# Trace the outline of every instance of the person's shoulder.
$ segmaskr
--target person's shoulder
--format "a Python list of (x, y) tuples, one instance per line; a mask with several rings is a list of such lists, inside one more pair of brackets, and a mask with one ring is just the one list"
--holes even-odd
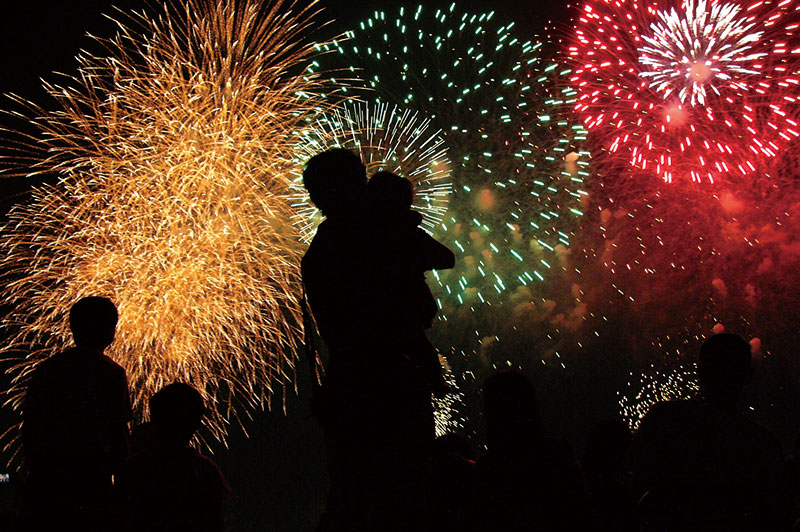
[(197, 451), (192, 449), (192, 458), (195, 462), (199, 469), (212, 475), (213, 476), (222, 476), (221, 471), (215, 462), (210, 458)]
[(740, 414), (739, 418), (740, 432), (742, 437), (756, 446), (766, 450), (768, 449), (776, 453), (782, 454), (782, 446), (780, 441), (774, 433), (762, 425), (751, 419), (744, 414)]
[(193, 449), (190, 449), (195, 465), (195, 471), (197, 471), (200, 482), (204, 483), (218, 493), (220, 497), (225, 498), (231, 493), (231, 489), (228, 484), (221, 470), (215, 462), (210, 458)]
[(693, 399), (679, 399), (677, 400), (662, 401), (656, 403), (651, 406), (645, 418), (668, 417), (692, 415), (697, 413), (701, 408), (701, 403)]
[(126, 377), (126, 372), (123, 367), (108, 356), (104, 354), (100, 354), (95, 360), (96, 364), (105, 372), (116, 377)]
[(305, 253), (301, 260), (301, 265), (305, 266), (307, 264), (314, 261), (317, 256), (325, 249), (329, 247), (333, 238), (335, 231), (331, 224), (330, 220), (325, 219), (321, 222), (313, 236)]
[(702, 406), (699, 401), (692, 399), (674, 400), (658, 402), (652, 405), (644, 417), (640, 421), (636, 436), (640, 440), (647, 437), (656, 438), (661, 438), (653, 433), (658, 433), (680, 431), (686, 430), (695, 425), (695, 421), (703, 417)]
[(32, 378), (40, 378), (45, 375), (51, 373), (58, 373), (62, 371), (66, 368), (74, 364), (74, 356), (77, 351), (76, 347), (72, 347), (58, 352), (46, 358), (38, 363), (35, 367), (32, 374)]
[(69, 347), (71, 348), (64, 349), (50, 356), (41, 362), (38, 367), (44, 368), (62, 365), (71, 363), (75, 356), (80, 354), (80, 350), (76, 347)]

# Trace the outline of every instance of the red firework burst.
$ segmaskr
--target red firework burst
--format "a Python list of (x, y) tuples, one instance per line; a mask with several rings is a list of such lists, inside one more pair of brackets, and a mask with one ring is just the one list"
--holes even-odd
[(742, 2), (735, 0), (604, 0), (584, 3), (568, 50), (573, 69), (572, 81), (578, 92), (576, 112), (581, 116), (608, 163), (624, 162), (669, 182), (680, 180), (703, 182), (740, 179), (761, 169), (761, 162), (778, 154), (788, 143), (800, 135), (797, 114), (800, 95), (800, 41), (799, 37), (800, 3), (796, 0)]

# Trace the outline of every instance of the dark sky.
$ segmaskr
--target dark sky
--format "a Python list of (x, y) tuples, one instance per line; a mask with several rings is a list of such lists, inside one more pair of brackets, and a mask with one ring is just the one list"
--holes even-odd
[[(70, 73), (75, 70), (75, 56), (81, 48), (90, 44), (87, 32), (102, 36), (112, 36), (114, 27), (103, 15), (114, 12), (114, 7), (126, 10), (146, 8), (146, 0), (8, 0), (0, 13), (0, 93), (14, 92), (30, 99), (37, 99), (41, 93), (39, 78), (55, 79), (49, 74), (55, 70)], [(496, 1), (462, 0), (457, 3), (460, 9), (476, 12), (495, 10), (500, 20), (517, 21), (517, 30), (521, 36), (528, 37), (541, 32), (549, 20), (555, 20), (558, 26), (566, 27), (568, 16), (565, 0), (500, 0)], [(374, 4), (356, 0), (321, 0), (320, 4), (325, 10), (320, 19), (333, 19), (331, 30), (345, 31), (367, 17), (376, 9), (394, 11), (401, 5), (417, 5), (416, 1), (385, 0)], [(424, 1), (425, 6), (450, 6), (450, 0)]]

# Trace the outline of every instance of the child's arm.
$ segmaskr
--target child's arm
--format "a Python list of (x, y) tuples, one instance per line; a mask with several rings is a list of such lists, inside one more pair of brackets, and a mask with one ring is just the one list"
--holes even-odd
[(436, 240), (423, 230), (419, 228), (415, 228), (413, 251), (415, 259), (420, 270), (424, 271), (433, 270), (450, 269), (454, 267), (455, 263), (455, 255), (450, 249)]

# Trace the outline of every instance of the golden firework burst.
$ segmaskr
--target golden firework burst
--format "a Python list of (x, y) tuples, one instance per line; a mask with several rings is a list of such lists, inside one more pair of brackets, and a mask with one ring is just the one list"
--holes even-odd
[[(332, 101), (315, 93), (319, 85), (313, 74), (304, 73), (314, 51), (302, 38), (315, 15), (312, 6), (291, 0), (184, 0), (167, 3), (155, 17), (140, 13), (119, 18), (117, 36), (103, 42), (106, 54), (79, 56), (79, 70), (62, 85), (45, 84), (53, 103), (47, 109), (15, 97), (22, 110), (13, 112), (27, 119), (37, 131), (12, 152), (6, 142), (6, 173), (56, 175), (57, 183), (33, 189), (28, 202), (14, 207), (0, 233), (2, 291), (7, 310), (2, 322), (3, 349), (12, 379), (5, 404), (19, 410), (29, 375), (39, 361), (70, 344), (67, 316), (71, 304), (86, 295), (108, 295), (121, 313), (116, 339), (106, 353), (126, 369), (137, 413), (143, 417), (147, 399), (163, 385), (174, 380), (190, 382), (204, 393), (208, 403), (207, 437), (224, 439), (228, 424), (264, 404), (293, 379), (296, 342), (303, 324), (298, 299), (300, 248), (289, 202), (294, 141), (291, 132)], [(6, 433), (7, 443), (17, 434), (14, 427)]]

